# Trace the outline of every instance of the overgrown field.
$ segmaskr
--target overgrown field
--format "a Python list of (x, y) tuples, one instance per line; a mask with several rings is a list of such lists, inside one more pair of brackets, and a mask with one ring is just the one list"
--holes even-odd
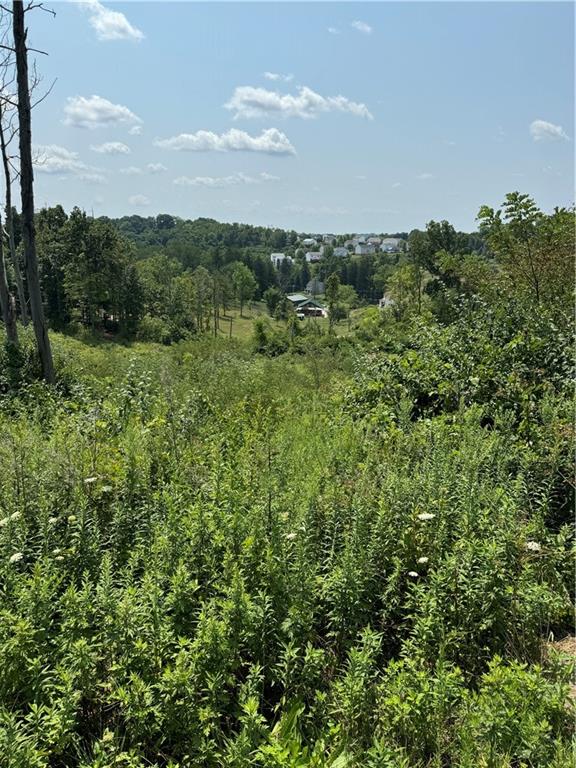
[(552, 322), (490, 336), (469, 318), (446, 329), (414, 326), (393, 339), (385, 330), (369, 343), (342, 339), (270, 358), (242, 343), (201, 339), (169, 347), (89, 345), (53, 334), (60, 384), (57, 391), (25, 380), (0, 399), (0, 764), (4, 768), (144, 766), (340, 768), (570, 766), (573, 711), (568, 695), (571, 668), (545, 644), (568, 633), (572, 623), (572, 588), (570, 466), (572, 437), (566, 342)]

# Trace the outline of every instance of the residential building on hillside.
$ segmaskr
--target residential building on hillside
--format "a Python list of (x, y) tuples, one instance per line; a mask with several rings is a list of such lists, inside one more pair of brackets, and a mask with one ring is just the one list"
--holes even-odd
[(370, 255), (375, 253), (376, 249), (374, 245), (369, 243), (358, 243), (355, 248), (355, 255)]
[(348, 254), (348, 249), (340, 246), (341, 247), (335, 247), (333, 250), (333, 255), (339, 257), (346, 257)]
[(297, 293), (287, 295), (287, 298), (293, 306), (297, 316), (301, 319), (305, 317), (327, 317), (328, 315), (327, 309), (319, 302), (306, 295)]
[(279, 269), (281, 264), (285, 261), (290, 264), (292, 264), (294, 260), (290, 256), (283, 253), (271, 253), (270, 258), (273, 265), (276, 269)]
[(306, 247), (312, 247), (317, 245), (317, 243), (316, 239), (312, 238), (304, 238), (301, 242), (302, 245)]
[(391, 253), (399, 251), (401, 248), (401, 244), (403, 241), (399, 238), (395, 238), (389, 237), (383, 239), (381, 243), (380, 247), (383, 252)]
[(319, 252), (307, 252), (305, 255), (305, 260), (309, 263), (315, 263), (320, 261), (321, 259), (322, 254)]

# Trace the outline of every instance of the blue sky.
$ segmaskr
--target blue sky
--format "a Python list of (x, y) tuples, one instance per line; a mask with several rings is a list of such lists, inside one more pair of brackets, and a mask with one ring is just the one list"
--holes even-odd
[(104, 3), (55, 3), (56, 17), (37, 11), (28, 15), (30, 45), (49, 52), (38, 61), (46, 85), (57, 78), (51, 94), (34, 110), (33, 138), (39, 163), (36, 175), (36, 205), (61, 203), (68, 211), (74, 204), (104, 215), (172, 213), (189, 219), (200, 216), (319, 232), (396, 231), (422, 226), (430, 219), (448, 218), (456, 227), (471, 231), (480, 204), (498, 205), (509, 190), (528, 191), (545, 210), (574, 200), (574, 6), (569, 3), (392, 2), (388, 3), (183, 3), (156, 2)]

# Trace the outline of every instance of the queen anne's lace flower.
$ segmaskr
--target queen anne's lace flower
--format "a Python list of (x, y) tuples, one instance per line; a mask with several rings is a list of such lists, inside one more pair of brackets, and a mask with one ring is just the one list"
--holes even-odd
[(9, 559), (9, 563), (12, 564), (20, 561), (23, 557), (23, 553), (19, 552), (15, 552)]
[(419, 575), (417, 572), (413, 571), (409, 571), (407, 575), (413, 578), (417, 578)]
[(424, 556), (419, 558), (418, 557), (417, 563), (420, 564), (424, 564), (428, 563), (429, 559), (429, 558)]
[(534, 541), (527, 541), (525, 545), (526, 550), (533, 552), (538, 552), (541, 550), (541, 546), (538, 542)]
[(424, 512), (417, 515), (418, 520), (425, 521), (431, 520), (435, 518), (436, 515), (433, 513), (428, 513)]

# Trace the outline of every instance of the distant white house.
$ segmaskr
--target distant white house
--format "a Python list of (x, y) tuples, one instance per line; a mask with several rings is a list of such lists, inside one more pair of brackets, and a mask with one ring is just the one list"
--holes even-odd
[(327, 233), (329, 234), (324, 234), (322, 237), (323, 242), (326, 244), (332, 245), (336, 240), (336, 236), (333, 234)]
[(317, 245), (317, 243), (316, 239), (312, 238), (304, 238), (301, 242), (303, 246), (308, 247), (312, 247)]
[(333, 255), (339, 257), (346, 257), (348, 254), (348, 249), (344, 247), (335, 247), (333, 250)]
[(383, 295), (383, 296), (379, 301), (378, 305), (380, 309), (383, 309), (394, 305), (395, 302), (389, 296)]
[(309, 263), (315, 263), (320, 261), (321, 259), (322, 254), (319, 252), (307, 252), (305, 255), (305, 260)]
[(285, 261), (290, 264), (292, 264), (294, 260), (290, 256), (283, 253), (271, 253), (270, 258), (274, 267), (277, 269), (279, 269), (282, 263)]
[(380, 247), (383, 252), (391, 253), (399, 251), (402, 241), (400, 238), (395, 238), (389, 237), (383, 239), (381, 243)]
[(382, 241), (380, 237), (374, 236), (372, 236), (367, 238), (367, 243), (371, 244), (375, 246), (380, 246)]
[(367, 243), (358, 243), (355, 248), (355, 255), (370, 255), (375, 253), (376, 248), (373, 244)]

